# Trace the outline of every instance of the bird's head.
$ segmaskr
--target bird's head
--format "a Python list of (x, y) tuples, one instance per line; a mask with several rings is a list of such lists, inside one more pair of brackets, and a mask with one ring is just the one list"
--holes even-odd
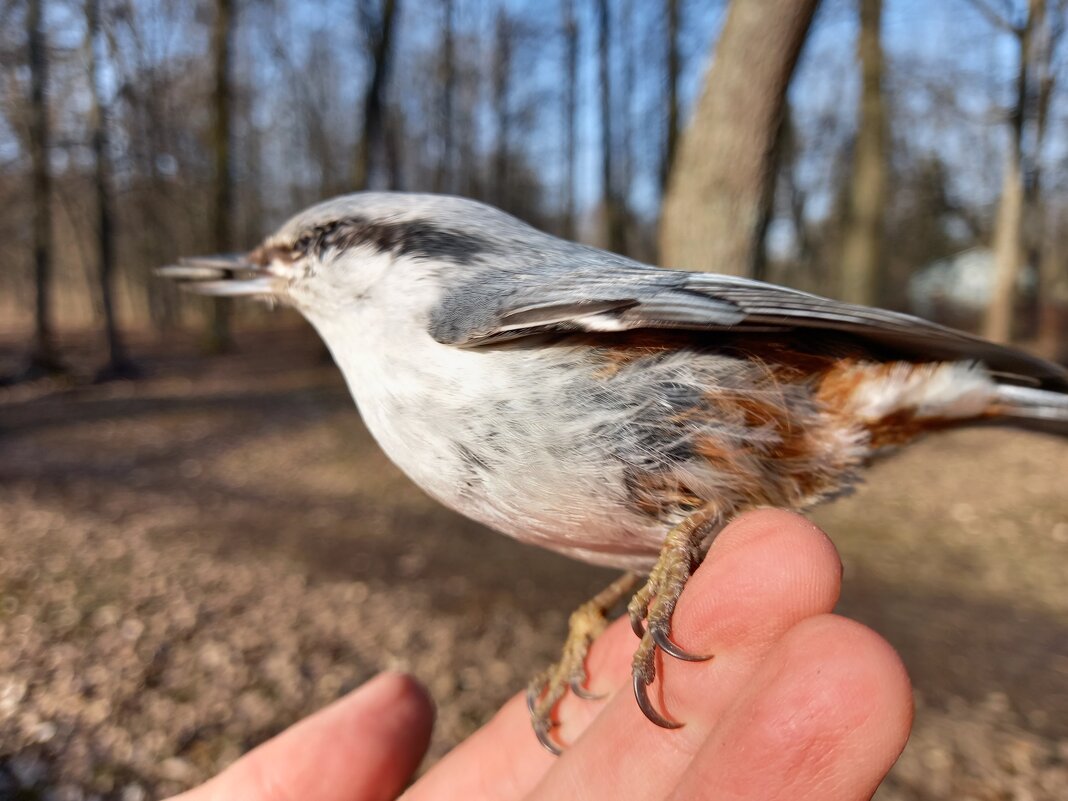
[(381, 295), (389, 277), (403, 271), (403, 285), (415, 292), (421, 286), (434, 285), (443, 271), (452, 272), (476, 269), (486, 256), (507, 249), (508, 240), (531, 229), (510, 216), (474, 201), (449, 196), (365, 192), (335, 198), (308, 208), (291, 218), (257, 247), (245, 254), (184, 259), (176, 265), (162, 268), (157, 272), (200, 294), (219, 296), (257, 296), (293, 305), (312, 319), (344, 314)]

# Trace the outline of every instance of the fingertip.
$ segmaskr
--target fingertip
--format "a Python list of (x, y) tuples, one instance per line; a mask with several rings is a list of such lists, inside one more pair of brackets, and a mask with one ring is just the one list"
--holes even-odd
[(766, 508), (743, 513), (726, 526), (713, 543), (709, 555), (726, 553), (766, 539), (780, 540), (811, 550), (814, 555), (833, 567), (841, 576), (842, 564), (837, 550), (828, 536), (821, 528), (807, 518), (795, 512), (776, 508)]
[(781, 639), (755, 683), (751, 706), (739, 719), (747, 720), (745, 735), (754, 749), (773, 759), (784, 786), (804, 778), (810, 787), (849, 786), (860, 788), (856, 798), (867, 797), (889, 770), (905, 746), (911, 726), (913, 708), (911, 686), (901, 659), (886, 641), (870, 629), (854, 621), (834, 615), (823, 615), (803, 620)]
[(344, 698), (342, 702), (357, 705), (366, 712), (365, 708), (368, 704), (389, 709), (392, 716), (403, 715), (411, 718), (411, 722), (427, 728), (431, 728), (436, 714), (436, 709), (428, 690), (413, 675), (401, 672), (388, 671), (377, 675)]
[(277, 801), (294, 798), (316, 798), (322, 801), (385, 801), (400, 792), (424, 756), (432, 728), (435, 710), (427, 692), (412, 676), (399, 673), (387, 673), (376, 676), (347, 695), (250, 752), (206, 784), (181, 798), (202, 799), (242, 798), (251, 801)]
[(834, 601), (837, 601), (843, 570), (840, 556), (829, 536), (811, 521), (799, 514), (785, 510), (768, 508), (744, 513), (727, 526), (713, 543), (708, 555), (712, 560), (725, 559), (740, 551), (746, 551), (746, 558), (750, 558), (752, 552), (761, 552), (776, 563), (803, 567), (826, 580), (826, 588), (834, 592)]
[(844, 618), (828, 614), (806, 618), (787, 632), (772, 649), (753, 678), (717, 724), (694, 764), (700, 766), (680, 785), (674, 797), (684, 798), (697, 787), (715, 784), (729, 798), (734, 791), (746, 797), (811, 801), (832, 797), (847, 801), (869, 798), (903, 750), (911, 727), (913, 706), (910, 682), (901, 660), (889, 644), (870, 629)]
[(825, 686), (833, 687), (840, 702), (824, 711), (829, 716), (838, 715), (842, 725), (858, 728), (877, 720), (876, 730), (888, 756), (887, 770), (901, 752), (911, 730), (914, 708), (911, 682), (901, 657), (886, 640), (869, 627), (848, 618), (828, 613), (802, 621), (783, 638), (783, 648), (792, 664), (808, 664), (813, 677)]
[(683, 594), (673, 624), (684, 646), (696, 643), (696, 651), (765, 648), (803, 618), (832, 611), (841, 593), (842, 562), (832, 542), (822, 530), (801, 516), (781, 510), (767, 509), (742, 515), (721, 532)]
[(429, 744), (436, 714), (436, 708), (426, 688), (411, 674), (390, 671), (379, 674), (336, 703), (336, 714), (348, 720), (338, 722), (334, 726), (349, 726), (357, 737), (372, 733), (383, 741), (397, 743), (398, 754), (402, 753), (414, 760), (411, 769), (415, 768)]

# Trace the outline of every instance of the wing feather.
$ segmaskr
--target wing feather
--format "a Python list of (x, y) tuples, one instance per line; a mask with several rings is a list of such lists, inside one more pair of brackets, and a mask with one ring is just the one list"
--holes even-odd
[(651, 328), (693, 330), (704, 344), (717, 332), (743, 333), (760, 332), (835, 331), (879, 349), (883, 357), (925, 360), (976, 360), (1005, 380), (1068, 391), (1068, 370), (1026, 353), (906, 314), (844, 303), (791, 289), (736, 277), (658, 269), (620, 259), (596, 269), (588, 266), (533, 280), (530, 272), (518, 277), (507, 274), (463, 287), (446, 297), (431, 323), (431, 333), (441, 342), (458, 346), (475, 347), (531, 335), (580, 331), (607, 332)]

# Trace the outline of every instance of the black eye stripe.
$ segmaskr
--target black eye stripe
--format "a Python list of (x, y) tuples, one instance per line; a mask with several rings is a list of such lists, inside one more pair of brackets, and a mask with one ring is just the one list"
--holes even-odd
[(307, 256), (314, 250), (320, 258), (324, 255), (326, 250), (334, 244), (330, 240), (331, 233), (338, 226), (337, 222), (318, 226), (304, 232), (294, 243), (292, 250), (301, 256)]
[(322, 259), (329, 250), (344, 250), (361, 245), (369, 245), (379, 252), (388, 252), (394, 255), (465, 263), (492, 250), (491, 244), (481, 236), (444, 228), (431, 223), (417, 220), (398, 222), (374, 222), (361, 217), (353, 216), (314, 227), (301, 235), (294, 244), (294, 251), (303, 256), (313, 253)]

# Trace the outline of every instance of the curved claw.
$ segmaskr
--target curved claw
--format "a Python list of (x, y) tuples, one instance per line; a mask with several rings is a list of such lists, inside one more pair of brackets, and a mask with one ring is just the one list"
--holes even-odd
[(597, 701), (602, 700), (607, 697), (605, 693), (595, 693), (583, 687), (579, 679), (572, 679), (569, 686), (573, 694), (582, 700), (591, 701)]
[(632, 630), (639, 639), (643, 637), (645, 633), (645, 629), (641, 618), (635, 615), (630, 615), (630, 622)]
[(639, 707), (645, 716), (654, 724), (666, 729), (674, 729), (681, 728), (684, 724), (665, 717), (653, 706), (647, 691), (648, 686), (641, 674), (633, 674), (633, 688), (635, 697)]
[(545, 726), (535, 725), (534, 730), (536, 736), (540, 744), (548, 751), (555, 756), (561, 756), (563, 749), (550, 735), (550, 728)]
[(541, 686), (536, 687), (533, 683), (527, 690), (526, 697), (526, 703), (528, 712), (532, 719), (536, 717), (536, 710), (537, 702), (541, 696), (542, 690)]
[(550, 733), (553, 726), (551, 719), (540, 717), (537, 710), (538, 703), (544, 692), (545, 686), (543, 681), (535, 681), (528, 687), (526, 695), (526, 704), (532, 723), (532, 727), (539, 742), (545, 749), (554, 755), (559, 756), (562, 752), (562, 747), (551, 738)]
[(663, 629), (657, 626), (650, 626), (650, 634), (653, 640), (660, 649), (665, 653), (679, 660), (690, 662), (701, 662), (710, 660), (713, 655), (699, 655), (693, 654), (683, 649), (671, 640), (667, 632)]

